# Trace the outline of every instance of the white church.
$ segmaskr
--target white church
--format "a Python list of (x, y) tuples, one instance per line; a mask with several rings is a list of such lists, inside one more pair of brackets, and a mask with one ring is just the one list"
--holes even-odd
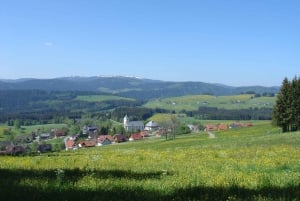
[(143, 131), (144, 129), (144, 122), (142, 121), (130, 121), (127, 115), (125, 115), (123, 123), (124, 123), (124, 127), (125, 131), (133, 132), (138, 131)]
[(143, 121), (130, 121), (127, 115), (125, 115), (123, 122), (125, 131), (132, 132), (147, 130), (148, 131), (153, 131), (158, 129), (159, 127), (158, 123), (154, 122), (156, 121), (152, 121), (148, 122), (145, 126)]

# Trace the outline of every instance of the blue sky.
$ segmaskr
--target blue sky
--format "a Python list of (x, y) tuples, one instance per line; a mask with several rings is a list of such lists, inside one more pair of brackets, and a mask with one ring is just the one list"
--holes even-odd
[(31, 78), (50, 78), (68, 76), (120, 75), (140, 77), (170, 81), (200, 81), (212, 83), (218, 83), (235, 86), (260, 85), (269, 86), (280, 85), (284, 77), (292, 78), (300, 75), (300, 1), (284, 0), (224, 0), (220, 1), (211, 0), (94, 0), (0, 0), (0, 79)]

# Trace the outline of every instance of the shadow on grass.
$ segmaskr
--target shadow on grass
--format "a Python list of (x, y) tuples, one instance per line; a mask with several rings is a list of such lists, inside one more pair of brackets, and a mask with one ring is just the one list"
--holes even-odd
[[(164, 172), (160, 171), (154, 172), (150, 172), (142, 173), (125, 170), (94, 170), (86, 169), (88, 170), (74, 169), (68, 169), (46, 170), (41, 171), (39, 170), (30, 170), (16, 169), (12, 170), (8, 169), (0, 169), (0, 178), (5, 178), (5, 177), (13, 179), (11, 180), (28, 178), (33, 179), (43, 179), (54, 180), (58, 178), (59, 176), (63, 178), (68, 181), (76, 181), (87, 175), (91, 175), (95, 178), (102, 179), (106, 179), (110, 178), (114, 179), (123, 178), (131, 180), (160, 179)], [(169, 172), (168, 175), (172, 175)]]
[[(46, 179), (55, 182), (58, 178), (58, 174), (63, 174), (53, 171), (9, 170), (5, 169), (0, 171), (0, 192), (1, 200), (8, 201), (14, 200), (31, 201), (35, 201), (39, 200), (46, 201), (92, 201), (104, 200), (117, 201), (126, 200), (130, 201), (141, 200), (145, 201), (160, 200), (162, 201), (167, 200), (181, 201), (186, 200), (214, 200), (218, 201), (223, 200), (300, 200), (300, 186), (276, 187), (270, 186), (254, 190), (235, 186), (229, 187), (215, 187), (199, 186), (195, 187), (174, 189), (170, 192), (166, 192), (155, 190), (147, 189), (147, 186), (140, 188), (131, 188), (127, 186), (121, 186), (117, 185), (106, 188), (100, 186), (95, 190), (84, 190), (73, 187), (74, 188), (63, 185), (32, 187), (21, 185), (20, 182), (25, 179), (40, 180)], [(144, 173), (139, 173), (128, 171), (119, 170), (83, 171), (75, 169), (76, 170), (64, 170), (64, 182), (70, 182), (75, 181), (86, 175), (91, 174), (101, 179), (122, 179), (120, 178), (131, 179), (159, 179), (163, 176), (162, 172)]]

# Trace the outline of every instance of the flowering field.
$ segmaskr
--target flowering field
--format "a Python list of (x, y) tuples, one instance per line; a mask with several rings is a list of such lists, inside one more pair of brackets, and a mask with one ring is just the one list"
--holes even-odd
[(176, 140), (166, 141), (162, 138), (145, 140), (140, 142), (135, 142), (106, 146), (83, 150), (55, 153), (31, 157), (0, 157), (0, 194), (7, 200), (26, 200), (30, 201), (39, 200), (118, 200), (298, 200), (300, 196), (300, 133), (279, 134), (277, 128), (273, 128), (268, 124), (261, 124), (253, 127), (214, 133), (217, 138), (210, 139), (207, 134), (194, 134), (177, 136)]

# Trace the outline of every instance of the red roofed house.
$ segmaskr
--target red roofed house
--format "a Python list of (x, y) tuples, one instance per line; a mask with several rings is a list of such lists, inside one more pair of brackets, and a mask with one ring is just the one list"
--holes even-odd
[(63, 131), (59, 129), (57, 130), (56, 130), (54, 134), (56, 138), (57, 137), (66, 136), (66, 133)]
[(97, 146), (108, 145), (113, 143), (114, 141), (113, 137), (110, 135), (100, 135), (97, 139)]
[(119, 143), (128, 141), (128, 139), (125, 135), (121, 134), (116, 134), (113, 136), (114, 142)]
[(75, 141), (74, 140), (70, 140), (70, 139), (66, 141), (65, 144), (66, 151), (74, 148), (75, 146)]
[(219, 124), (218, 127), (219, 132), (220, 131), (227, 130), (228, 128), (229, 127), (225, 124)]
[(130, 139), (129, 137), (129, 141), (142, 140), (143, 138), (142, 134), (139, 132), (140, 133), (135, 133), (131, 134)]
[(96, 140), (86, 140), (84, 141), (83, 141), (79, 143), (79, 147), (86, 147), (84, 148), (95, 147), (96, 145)]
[(249, 122), (244, 124), (245, 126), (246, 127), (250, 127), (254, 125), (250, 122)]
[(205, 127), (205, 131), (214, 131), (218, 129), (216, 125), (212, 124), (207, 125)]

